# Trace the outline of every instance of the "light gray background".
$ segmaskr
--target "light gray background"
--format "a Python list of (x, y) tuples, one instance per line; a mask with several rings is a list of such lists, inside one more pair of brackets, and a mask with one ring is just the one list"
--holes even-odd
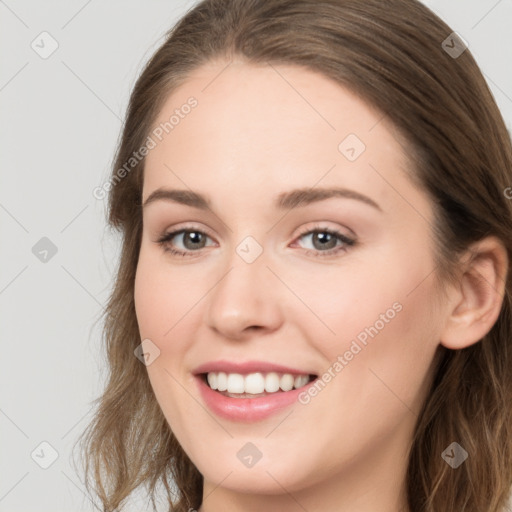
[[(0, 0), (0, 46), (2, 53), (0, 75), (1, 129), (0, 220), (1, 224), (0, 301), (2, 354), (1, 358), (0, 439), (0, 511), (29, 512), (97, 510), (85, 495), (81, 478), (70, 465), (71, 448), (90, 417), (91, 401), (101, 392), (105, 369), (99, 350), (101, 324), (94, 324), (107, 300), (120, 242), (105, 229), (105, 202), (94, 198), (91, 191), (107, 180), (130, 91), (142, 65), (163, 40), (164, 34), (195, 1), (122, 1), (76, 0), (65, 2)], [(432, 0), (424, 2), (461, 34), (483, 70), (510, 129), (512, 117), (512, 0)], [(58, 42), (58, 49), (45, 60), (30, 45), (45, 30)], [(46, 262), (39, 261), (31, 249), (42, 237), (50, 238), (58, 252)], [(50, 461), (51, 451), (40, 442), (47, 441), (60, 455), (47, 470), (37, 464)]]

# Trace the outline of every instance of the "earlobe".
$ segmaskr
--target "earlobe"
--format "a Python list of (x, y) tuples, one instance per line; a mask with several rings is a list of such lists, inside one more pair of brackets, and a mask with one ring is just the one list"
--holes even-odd
[(487, 237), (471, 246), (462, 259), (462, 270), (458, 287), (452, 294), (451, 309), (441, 336), (441, 345), (454, 350), (465, 348), (481, 340), (492, 328), (500, 314), (505, 288), (505, 281), (509, 263), (506, 250), (502, 243), (495, 237)]

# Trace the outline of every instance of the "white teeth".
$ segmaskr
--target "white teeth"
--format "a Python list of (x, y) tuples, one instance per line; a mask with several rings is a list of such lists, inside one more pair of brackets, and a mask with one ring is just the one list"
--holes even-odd
[(280, 380), (280, 388), (284, 391), (290, 391), (294, 386), (294, 377), (290, 374), (283, 374)]
[(309, 380), (309, 376), (308, 376), (302, 375), (304, 376), (299, 376), (295, 377), (294, 383), (294, 387), (297, 389), (307, 384)]
[(211, 389), (236, 394), (252, 394), (256, 395), (264, 393), (273, 393), (279, 390), (286, 391), (303, 387), (309, 382), (309, 375), (303, 375), (295, 376), (291, 374), (279, 374), (275, 372), (271, 372), (266, 374), (260, 373), (252, 373), (244, 376), (240, 374), (234, 373), (227, 374), (224, 372), (209, 372), (207, 375), (207, 381)]
[(244, 393), (244, 377), (240, 374), (228, 374), (227, 381), (227, 391), (230, 393)]
[[(214, 387), (210, 384), (212, 388), (213, 389), (217, 389), (220, 391), (226, 391), (227, 389), (227, 377), (226, 373), (222, 372), (213, 375), (216, 375), (216, 382), (213, 383), (217, 385)], [(208, 377), (212, 374), (210, 373), (209, 372)]]
[(280, 386), (280, 379), (278, 374), (274, 372), (273, 372), (266, 374), (265, 381), (265, 391), (270, 393), (278, 391)]
[(248, 374), (245, 378), (244, 387), (245, 388), (244, 392), (252, 394), (257, 394), (261, 393), (264, 388), (265, 390), (265, 377), (260, 373)]
[(208, 373), (207, 378), (208, 383), (211, 388), (211, 389), (216, 390), (218, 386), (218, 375), (215, 373)]

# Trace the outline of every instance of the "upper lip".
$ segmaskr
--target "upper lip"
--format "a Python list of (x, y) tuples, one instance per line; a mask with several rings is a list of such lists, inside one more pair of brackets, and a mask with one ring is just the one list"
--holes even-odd
[(264, 373), (274, 372), (279, 373), (285, 373), (295, 375), (310, 375), (315, 373), (308, 370), (303, 370), (263, 361), (231, 362), (233, 361), (219, 360), (205, 363), (199, 366), (193, 370), (193, 373), (197, 375), (212, 372), (239, 373), (244, 375), (257, 372)]

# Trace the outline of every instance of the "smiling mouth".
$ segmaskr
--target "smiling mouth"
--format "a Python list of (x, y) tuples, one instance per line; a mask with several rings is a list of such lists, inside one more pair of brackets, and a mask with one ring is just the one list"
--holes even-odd
[(294, 375), (287, 373), (270, 372), (266, 373), (258, 372), (245, 375), (234, 373), (216, 372), (200, 373), (200, 377), (209, 388), (227, 397), (234, 398), (256, 398), (279, 394), (302, 388), (310, 383), (318, 377), (314, 374)]

